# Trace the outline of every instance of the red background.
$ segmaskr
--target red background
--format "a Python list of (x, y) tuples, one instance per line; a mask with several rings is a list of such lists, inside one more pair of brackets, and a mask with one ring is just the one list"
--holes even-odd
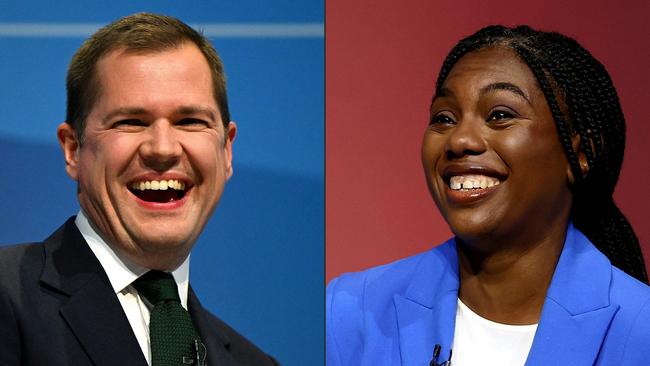
[(507, 25), (527, 24), (545, 30), (555, 30), (575, 38), (606, 66), (619, 93), (628, 125), (628, 142), (624, 166), (615, 197), (621, 209), (631, 222), (641, 241), (647, 263), (650, 262), (650, 226), (646, 213), (650, 205), (650, 194), (645, 186), (650, 180), (650, 165), (646, 156), (650, 141), (650, 123), (646, 112), (650, 99), (650, 50), (649, 1), (528, 1), (348, 0), (326, 0), (326, 280), (343, 272), (357, 270), (384, 263), (425, 250), (449, 237), (450, 233), (427, 191), (420, 162), (420, 142), (427, 122), (428, 108), (438, 70), (446, 54), (458, 40), (488, 24), (501, 23)]

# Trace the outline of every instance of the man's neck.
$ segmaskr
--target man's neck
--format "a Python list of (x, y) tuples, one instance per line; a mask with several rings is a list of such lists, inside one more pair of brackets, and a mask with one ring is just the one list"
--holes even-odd
[[(84, 213), (80, 211), (76, 218), (75, 223), (91, 250), (102, 266), (112, 286), (116, 293), (122, 291), (140, 276), (150, 269), (133, 262), (117, 251), (104, 240), (95, 229)], [(188, 256), (176, 269), (171, 272), (179, 288), (179, 296), (184, 307), (187, 307), (187, 298), (189, 279), (189, 264), (190, 260)]]

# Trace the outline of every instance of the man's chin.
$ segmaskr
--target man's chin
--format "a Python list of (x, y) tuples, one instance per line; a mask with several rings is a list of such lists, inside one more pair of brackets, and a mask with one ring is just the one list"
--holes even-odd
[(116, 239), (118, 250), (122, 252), (132, 261), (148, 268), (153, 268), (149, 265), (144, 264), (148, 263), (161, 261), (166, 262), (168, 258), (177, 260), (181, 258), (180, 262), (184, 261), (191, 249), (196, 239), (186, 235), (180, 235), (176, 233), (157, 232), (155, 236), (151, 235), (130, 235), (128, 239)]
[(161, 236), (153, 238), (151, 237), (145, 237), (137, 239), (136, 245), (141, 248), (143, 252), (153, 255), (158, 255), (156, 254), (164, 255), (167, 253), (177, 253), (184, 250), (189, 252), (192, 246), (194, 241), (192, 241), (186, 236)]

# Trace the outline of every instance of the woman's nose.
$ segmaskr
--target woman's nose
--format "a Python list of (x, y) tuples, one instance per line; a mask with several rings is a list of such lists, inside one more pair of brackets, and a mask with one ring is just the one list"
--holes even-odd
[(465, 120), (458, 121), (452, 132), (448, 136), (445, 147), (445, 150), (449, 158), (459, 158), (468, 155), (480, 155), (486, 151), (486, 143), (483, 134), (484, 121), (483, 120), (466, 118)]

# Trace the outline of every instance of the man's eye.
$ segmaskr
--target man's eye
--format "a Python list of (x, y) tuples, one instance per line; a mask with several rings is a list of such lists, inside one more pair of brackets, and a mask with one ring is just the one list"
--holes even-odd
[(179, 120), (176, 124), (180, 126), (197, 127), (204, 127), (208, 126), (208, 122), (205, 121), (200, 119), (192, 118), (184, 118), (186, 119)]
[(141, 127), (146, 126), (146, 124), (144, 121), (137, 119), (123, 119), (125, 120), (120, 120), (114, 123), (112, 127), (115, 128), (122, 128)]
[(508, 111), (500, 110), (496, 110), (491, 113), (487, 119), (487, 121), (493, 121), (508, 120), (516, 117), (514, 113)]

